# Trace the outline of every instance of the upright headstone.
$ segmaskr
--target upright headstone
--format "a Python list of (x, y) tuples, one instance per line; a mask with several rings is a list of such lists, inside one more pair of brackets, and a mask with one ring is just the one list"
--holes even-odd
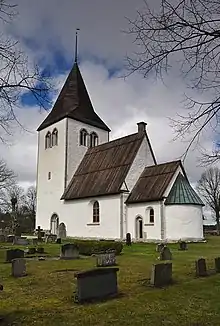
[(42, 241), (42, 234), (43, 228), (42, 230), (40, 226), (38, 226), (37, 231), (37, 233), (38, 241)]
[(97, 254), (96, 259), (96, 266), (98, 267), (115, 266), (116, 264), (116, 258), (115, 251), (111, 251), (107, 253), (101, 253)]
[(75, 302), (82, 303), (93, 300), (99, 300), (110, 297), (114, 297), (118, 294), (117, 277), (117, 271), (120, 269), (111, 267), (112, 268), (102, 268), (85, 271), (76, 273), (75, 276), (77, 279), (77, 288), (75, 298)]
[(179, 241), (179, 249), (180, 251), (184, 251), (188, 249), (187, 247), (187, 243), (185, 241), (181, 241), (180, 243)]
[(202, 258), (200, 259), (195, 262), (196, 268), (196, 276), (201, 277), (207, 276), (207, 272), (206, 263), (205, 259)]
[(19, 249), (9, 249), (11, 250), (7, 250), (6, 253), (6, 262), (10, 262), (14, 259), (19, 258), (24, 258), (24, 251)]
[(79, 247), (75, 244), (65, 244), (61, 246), (60, 259), (75, 259), (79, 258)]
[(66, 232), (66, 227), (64, 223), (63, 222), (59, 224), (58, 231), (58, 238), (65, 239), (67, 235)]
[(13, 243), (14, 245), (18, 245), (27, 246), (29, 243), (28, 239), (19, 237), (20, 236), (15, 236), (14, 239)]
[(150, 282), (153, 286), (157, 287), (169, 285), (172, 281), (172, 263), (159, 263), (161, 264), (156, 264), (152, 266), (152, 269)]
[(131, 246), (132, 242), (131, 244), (131, 235), (132, 234), (128, 233), (126, 235), (126, 244), (127, 246)]
[(61, 244), (61, 238), (57, 238), (56, 242), (57, 244)]
[(160, 253), (160, 260), (172, 260), (172, 254), (170, 250), (166, 245), (165, 247), (163, 247)]
[(17, 277), (22, 277), (27, 275), (26, 272), (26, 263), (25, 259), (21, 258), (16, 258), (18, 259), (13, 259), (12, 262), (12, 276)]
[(215, 258), (215, 269), (217, 273), (220, 273), (220, 257), (216, 257), (218, 258)]

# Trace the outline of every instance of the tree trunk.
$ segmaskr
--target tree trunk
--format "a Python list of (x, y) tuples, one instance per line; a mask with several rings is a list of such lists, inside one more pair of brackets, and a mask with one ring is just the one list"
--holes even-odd
[(219, 210), (216, 210), (216, 229), (218, 236), (220, 233), (220, 220), (219, 222), (220, 217)]

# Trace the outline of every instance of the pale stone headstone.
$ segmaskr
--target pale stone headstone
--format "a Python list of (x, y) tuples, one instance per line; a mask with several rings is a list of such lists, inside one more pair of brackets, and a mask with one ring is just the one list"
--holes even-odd
[(59, 224), (58, 231), (58, 238), (65, 239), (67, 235), (66, 232), (66, 227), (64, 223), (63, 222)]
[(26, 270), (26, 263), (25, 259), (21, 258), (17, 258), (17, 259), (12, 260), (12, 276), (17, 277), (22, 277), (27, 275)]
[(75, 259), (79, 258), (79, 249), (77, 245), (73, 244), (65, 244), (61, 246), (60, 257), (60, 259)]
[(150, 284), (156, 287), (164, 286), (167, 285), (171, 284), (172, 280), (172, 263), (159, 263), (161, 264), (156, 264), (152, 266), (152, 270), (151, 275)]
[(105, 268), (89, 270), (84, 272), (79, 272), (74, 275), (77, 279), (77, 288), (75, 298), (75, 302), (82, 303), (93, 300), (100, 300), (105, 298), (117, 296), (118, 295), (117, 276), (117, 271), (120, 269), (111, 267), (112, 268)]
[(103, 253), (97, 254), (96, 259), (96, 263), (97, 267), (114, 266), (116, 265), (116, 260), (115, 251), (111, 251), (113, 252)]
[(165, 246), (166, 247), (163, 247), (160, 253), (160, 260), (172, 260), (172, 254), (169, 248)]
[(202, 258), (200, 259), (195, 262), (196, 268), (196, 276), (200, 277), (207, 276), (207, 272), (206, 263), (205, 259)]

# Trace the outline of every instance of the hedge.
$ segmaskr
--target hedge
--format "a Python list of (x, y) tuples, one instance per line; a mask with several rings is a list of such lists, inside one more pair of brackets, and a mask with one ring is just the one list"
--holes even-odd
[(98, 252), (104, 252), (110, 250), (115, 250), (116, 255), (118, 255), (122, 252), (123, 246), (123, 245), (121, 242), (117, 241), (106, 241), (88, 240), (74, 240), (73, 243), (79, 246), (79, 254), (89, 256)]

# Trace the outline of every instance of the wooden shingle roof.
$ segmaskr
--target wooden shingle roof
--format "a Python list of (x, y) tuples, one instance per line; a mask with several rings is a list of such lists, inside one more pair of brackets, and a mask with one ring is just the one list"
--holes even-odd
[(69, 200), (90, 197), (113, 194), (119, 193), (123, 183), (132, 164), (135, 157), (146, 134), (144, 133), (137, 133), (124, 137), (120, 138), (104, 144), (88, 149), (78, 168), (63, 195), (61, 199)]
[(37, 130), (39, 131), (65, 118), (71, 118), (85, 123), (107, 131), (111, 131), (108, 127), (101, 119), (94, 110), (90, 99), (85, 85), (77, 63), (75, 63), (53, 107), (53, 108), (46, 118), (42, 123)]
[(127, 199), (126, 203), (133, 203), (144, 202), (155, 201), (163, 199), (164, 193), (176, 171), (179, 166), (181, 166), (184, 173), (185, 173), (180, 160), (170, 162), (147, 167), (144, 170), (133, 189)]

